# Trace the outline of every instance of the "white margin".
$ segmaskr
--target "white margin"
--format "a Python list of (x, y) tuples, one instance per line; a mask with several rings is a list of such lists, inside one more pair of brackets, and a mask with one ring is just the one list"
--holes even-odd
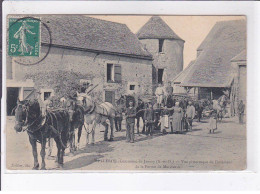
[[(61, 2), (57, 1), (50, 1), (46, 2), (40, 1), (15, 1), (5, 1), (3, 4), (3, 24), (2, 29), (6, 29), (6, 18), (7, 14), (108, 14), (139, 14), (151, 15), (155, 14), (162, 15), (246, 15), (247, 19), (248, 31), (247, 35), (248, 39), (248, 64), (247, 68), (248, 72), (248, 111), (247, 140), (248, 144), (247, 151), (248, 155), (247, 170), (245, 171), (211, 172), (200, 172), (196, 171), (165, 173), (74, 173), (60, 173), (56, 172), (52, 173), (8, 174), (5, 169), (5, 134), (4, 130), (6, 122), (4, 116), (6, 112), (5, 96), (6, 92), (6, 75), (3, 73), (2, 78), (3, 87), (2, 90), (3, 96), (1, 104), (2, 106), (2, 135), (1, 139), (2, 147), (2, 158), (1, 162), (2, 186), (2, 190), (55, 190), (59, 189), (66, 190), (81, 190), (85, 189), (92, 190), (162, 190), (223, 190), (251, 190), (260, 189), (259, 163), (260, 151), (260, 129), (258, 121), (260, 117), (260, 92), (258, 88), (260, 84), (259, 78), (260, 64), (259, 28), (260, 18), (259, 12), (260, 6), (259, 2), (190, 2), (155, 2), (142, 1), (136, 2), (133, 1), (125, 2), (114, 1), (110, 2), (94, 1), (78, 1), (74, 2), (66, 1)], [(3, 71), (6, 72), (6, 30), (3, 30), (3, 58), (2, 62), (3, 66)]]

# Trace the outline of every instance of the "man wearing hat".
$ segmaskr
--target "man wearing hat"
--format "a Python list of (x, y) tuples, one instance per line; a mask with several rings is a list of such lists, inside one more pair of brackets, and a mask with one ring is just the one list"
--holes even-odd
[(126, 110), (126, 123), (127, 127), (126, 136), (126, 141), (132, 143), (134, 143), (134, 130), (136, 114), (136, 110), (133, 105), (133, 100), (130, 100), (129, 102), (129, 106)]
[(191, 101), (189, 101), (188, 104), (186, 112), (186, 115), (188, 122), (190, 130), (192, 131), (192, 122), (195, 116), (195, 107), (193, 106)]

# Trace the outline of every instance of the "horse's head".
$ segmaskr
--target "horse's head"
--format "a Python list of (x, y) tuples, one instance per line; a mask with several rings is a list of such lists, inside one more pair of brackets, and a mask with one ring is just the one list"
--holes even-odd
[(38, 101), (34, 101), (34, 102), (26, 100), (24, 101), (20, 101), (18, 98), (17, 105), (17, 106), (15, 110), (15, 124), (14, 128), (17, 132), (21, 132), (23, 127), (27, 126), (28, 124), (29, 123), (40, 116), (40, 107)]

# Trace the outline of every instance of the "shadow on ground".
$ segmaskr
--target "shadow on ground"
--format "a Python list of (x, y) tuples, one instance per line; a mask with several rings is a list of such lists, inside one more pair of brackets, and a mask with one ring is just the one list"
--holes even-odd
[(100, 142), (99, 142), (95, 144), (94, 145), (90, 144), (83, 148), (78, 150), (78, 151), (75, 152), (75, 156), (76, 155), (84, 153), (103, 153), (110, 152), (114, 150), (114, 148), (110, 146), (112, 144), (107, 142), (102, 141)]
[(104, 156), (100, 155), (90, 155), (88, 156), (83, 156), (78, 158), (65, 163), (63, 169), (64, 170), (70, 170), (80, 168), (82, 168), (91, 164), (95, 162), (98, 162), (96, 161)]

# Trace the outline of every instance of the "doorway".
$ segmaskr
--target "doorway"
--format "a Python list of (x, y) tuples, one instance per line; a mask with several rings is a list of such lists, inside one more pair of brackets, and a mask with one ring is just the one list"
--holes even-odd
[(163, 83), (163, 77), (164, 69), (158, 69), (158, 83), (161, 84)]
[(115, 91), (105, 91), (105, 102), (109, 102), (114, 105), (115, 103)]
[(12, 111), (15, 107), (17, 104), (17, 100), (19, 96), (19, 88), (17, 87), (7, 87), (7, 116), (11, 116)]

